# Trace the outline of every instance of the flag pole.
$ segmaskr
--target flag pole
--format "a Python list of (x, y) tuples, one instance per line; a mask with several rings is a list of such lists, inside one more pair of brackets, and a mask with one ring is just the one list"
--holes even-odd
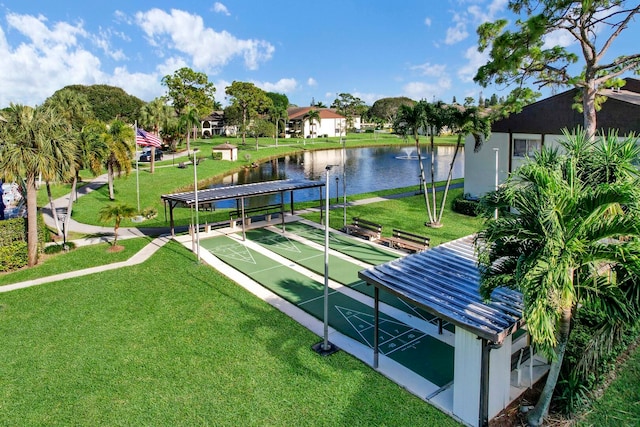
[(135, 144), (136, 168), (136, 183), (137, 205), (137, 211), (139, 215), (140, 213), (140, 204), (139, 183), (139, 167), (138, 163), (139, 159), (137, 147), (138, 146), (137, 139), (137, 120), (135, 120), (134, 124), (135, 140), (134, 138)]

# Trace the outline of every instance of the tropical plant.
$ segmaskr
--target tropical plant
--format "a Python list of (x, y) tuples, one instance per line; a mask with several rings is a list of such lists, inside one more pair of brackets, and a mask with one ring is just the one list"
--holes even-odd
[[(530, 79), (539, 87), (574, 86), (582, 91), (579, 109), (583, 112), (584, 124), (589, 140), (595, 136), (597, 127), (596, 112), (604, 99), (597, 94), (602, 87), (624, 84), (617, 78), (629, 71), (638, 71), (640, 67), (640, 54), (633, 52), (613, 58), (608, 57), (609, 50), (621, 33), (632, 26), (636, 14), (640, 13), (640, 3), (620, 0), (561, 1), (557, 0), (536, 1), (532, 0), (514, 0), (509, 2), (509, 7), (514, 13), (526, 15), (526, 19), (515, 20), (516, 29), (512, 31), (506, 28), (509, 22), (505, 19), (484, 23), (478, 28), (480, 52), (489, 49), (489, 61), (479, 68), (474, 80), (484, 86), (492, 82), (503, 85), (512, 84), (516, 87), (505, 102), (511, 107), (504, 110), (517, 110), (539, 95), (527, 87)], [(550, 40), (567, 41), (566, 46), (572, 46), (574, 41), (579, 47), (574, 52), (558, 44), (548, 44)], [(573, 66), (580, 59), (576, 52), (581, 53), (582, 70)], [(572, 74), (575, 68), (579, 72)]]
[(73, 157), (73, 148), (69, 143), (68, 135), (69, 127), (67, 123), (54, 112), (51, 108), (42, 106), (34, 108), (27, 106), (12, 104), (2, 113), (7, 122), (0, 123), (0, 138), (3, 142), (0, 146), (0, 170), (5, 180), (13, 181), (24, 178), (26, 189), (27, 223), (27, 239), (28, 267), (37, 264), (38, 258), (38, 239), (37, 186), (36, 180), (39, 174), (50, 177), (64, 175), (69, 166), (69, 162), (57, 163), (64, 155), (68, 158)]
[[(154, 134), (160, 138), (160, 131), (162, 124), (166, 122), (171, 113), (162, 98), (155, 98), (154, 100), (144, 105), (140, 109), (140, 116), (139, 123), (143, 128), (150, 129)], [(151, 144), (150, 167), (150, 172), (152, 175), (155, 171), (155, 146)]]
[(137, 212), (135, 208), (126, 204), (110, 204), (103, 207), (100, 211), (100, 220), (105, 222), (109, 222), (115, 219), (114, 230), (114, 239), (112, 243), (114, 247), (117, 245), (118, 234), (118, 230), (123, 219), (127, 219), (136, 216)]
[[(635, 181), (623, 179), (608, 183), (593, 183), (582, 179), (584, 164), (576, 157), (545, 148), (530, 161), (515, 171), (502, 187), (482, 198), (482, 213), (487, 222), (477, 236), (481, 277), (481, 292), (485, 298), (490, 298), (492, 291), (500, 287), (508, 287), (522, 291), (524, 307), (523, 316), (534, 345), (552, 361), (545, 386), (535, 407), (528, 415), (529, 425), (540, 426), (548, 408), (557, 382), (570, 333), (572, 316), (581, 306), (581, 301), (590, 300), (606, 306), (611, 317), (633, 322), (640, 312), (640, 293), (637, 286), (640, 270), (639, 192)], [(494, 209), (502, 209), (505, 214), (493, 219)]]
[(303, 120), (309, 122), (310, 135), (311, 135), (312, 139), (316, 133), (315, 130), (315, 123), (317, 122), (319, 127), (321, 123), (321, 119), (319, 110), (315, 109), (310, 109), (305, 115)]
[(134, 131), (132, 127), (119, 120), (114, 120), (107, 126), (106, 133), (102, 134), (108, 148), (108, 154), (106, 158), (106, 163), (108, 178), (109, 196), (110, 200), (115, 200), (114, 185), (114, 177), (116, 173), (120, 176), (124, 172), (127, 176), (132, 169), (131, 161), (135, 148), (135, 138)]
[(450, 109), (448, 125), (453, 133), (457, 135), (457, 141), (450, 165), (448, 174), (441, 202), (440, 212), (437, 218), (437, 223), (441, 223), (446, 201), (452, 178), (453, 170), (455, 162), (465, 136), (471, 134), (474, 138), (476, 146), (480, 145), (482, 140), (488, 138), (490, 134), (491, 126), (490, 120), (476, 107), (464, 107), (457, 104), (446, 107)]
[(200, 124), (200, 118), (198, 114), (198, 110), (195, 108), (189, 108), (184, 114), (180, 116), (179, 121), (179, 127), (185, 130), (186, 140), (187, 155), (190, 155), (190, 137), (192, 128)]
[(97, 85), (73, 85), (67, 86), (55, 93), (52, 97), (56, 97), (58, 92), (65, 91), (74, 92), (80, 96), (86, 97), (90, 106), (92, 114), (90, 116), (106, 123), (117, 118), (128, 123), (132, 123), (138, 115), (139, 108), (144, 105), (144, 101), (132, 95), (127, 94), (122, 88), (113, 86), (99, 84)]

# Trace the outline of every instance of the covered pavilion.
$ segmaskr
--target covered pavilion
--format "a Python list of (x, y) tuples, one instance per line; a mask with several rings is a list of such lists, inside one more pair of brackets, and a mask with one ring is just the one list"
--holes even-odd
[[(238, 201), (243, 234), (245, 236), (246, 227), (244, 218), (246, 217), (245, 200), (252, 197), (279, 194), (280, 198), (279, 212), (281, 217), (283, 228), (285, 223), (284, 218), (285, 206), (284, 208), (285, 193), (290, 193), (290, 206), (292, 215), (294, 211), (294, 191), (312, 188), (319, 188), (319, 199), (322, 200), (322, 189), (325, 185), (325, 181), (303, 180), (277, 180), (248, 184), (204, 189), (195, 191), (176, 193), (161, 196), (165, 206), (169, 205), (171, 234), (175, 237), (175, 225), (173, 211), (175, 207), (180, 205), (198, 209), (199, 205), (213, 204), (220, 201), (233, 199)], [(234, 221), (230, 219), (230, 225)]]

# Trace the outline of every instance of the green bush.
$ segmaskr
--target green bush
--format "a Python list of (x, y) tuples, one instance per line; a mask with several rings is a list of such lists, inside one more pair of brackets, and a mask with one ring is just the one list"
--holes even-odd
[(452, 211), (469, 216), (473, 216), (473, 217), (477, 216), (478, 201), (465, 199), (462, 195), (453, 200), (452, 205)]
[(217, 160), (222, 160), (222, 153), (220, 152), (212, 152), (212, 159)]
[(16, 270), (27, 265), (28, 260), (27, 251), (27, 243), (24, 241), (16, 241), (6, 245), (0, 245), (0, 272), (6, 272)]
[[(64, 249), (65, 244), (54, 244), (52, 245), (46, 246), (44, 249), (44, 253), (47, 254), (54, 254), (62, 252)], [(75, 244), (72, 242), (67, 242), (66, 244), (67, 250), (71, 250), (75, 249)]]

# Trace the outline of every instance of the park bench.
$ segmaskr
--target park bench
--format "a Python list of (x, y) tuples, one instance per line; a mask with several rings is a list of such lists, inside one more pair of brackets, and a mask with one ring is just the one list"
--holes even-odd
[[(252, 219), (260, 218), (264, 218), (266, 221), (270, 221), (273, 214), (278, 213), (282, 214), (282, 205), (278, 204), (271, 204), (273, 205), (268, 205), (252, 207), (245, 208), (244, 211), (245, 219), (247, 220), (247, 224), (250, 224)], [(230, 222), (233, 228), (235, 225), (235, 220), (241, 217), (242, 213), (242, 209), (236, 209), (229, 212)]]
[(381, 239), (382, 225), (368, 221), (358, 217), (354, 217), (352, 223), (352, 224), (345, 226), (343, 229), (347, 234), (354, 235), (361, 237), (368, 240), (376, 240)]
[(416, 234), (396, 229), (393, 229), (393, 236), (383, 238), (383, 243), (384, 243), (393, 248), (406, 250), (412, 252), (419, 252), (428, 249), (430, 244), (430, 238)]

